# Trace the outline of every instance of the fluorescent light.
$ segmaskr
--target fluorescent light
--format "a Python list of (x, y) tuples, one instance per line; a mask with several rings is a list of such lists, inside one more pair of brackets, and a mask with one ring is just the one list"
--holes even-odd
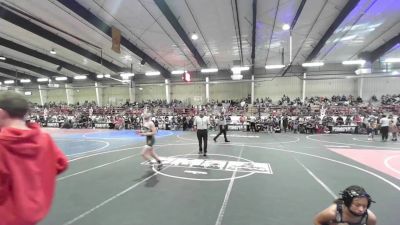
[(266, 65), (265, 68), (268, 69), (280, 69), (285, 67), (285, 65)]
[(104, 78), (104, 75), (100, 74), (99, 75), (98, 73), (97, 78)]
[(396, 63), (400, 62), (400, 58), (388, 58), (383, 61), (386, 63)]
[(290, 25), (288, 24), (284, 24), (282, 27), (283, 31), (284, 29), (285, 31), (290, 29)]
[(218, 72), (218, 69), (216, 68), (210, 68), (206, 69), (201, 69), (201, 72), (204, 73), (209, 73)]
[(38, 77), (37, 82), (46, 82), (50, 80), (47, 78), (39, 78)]
[(104, 77), (106, 78), (110, 78), (112, 76), (109, 74), (105, 74)]
[(65, 77), (56, 77), (55, 80), (58, 81), (65, 81), (69, 78)]
[(194, 32), (191, 36), (192, 41), (193, 40), (197, 40), (198, 39), (198, 35), (195, 33)]
[(371, 74), (372, 71), (371, 68), (360, 68), (362, 69), (357, 69), (355, 72), (355, 74), (359, 75), (360, 74)]
[(340, 41), (345, 41), (354, 39), (356, 36), (357, 35), (349, 35), (351, 36), (347, 36), (340, 39)]
[(322, 66), (325, 64), (322, 62), (312, 62), (308, 63), (303, 63), (302, 66), (305, 67), (317, 67)]
[(232, 71), (235, 73), (236, 72), (240, 73), (241, 71), (245, 71), (249, 70), (249, 67), (232, 67), (231, 70)]
[(2, 83), (3, 82), (0, 82), (0, 86)]
[(14, 80), (6, 80), (5, 79), (4, 84), (14, 84)]
[(231, 79), (234, 80), (241, 80), (243, 77), (243, 75), (239, 74), (233, 74), (232, 76), (231, 74)]
[(54, 55), (56, 54), (56, 51), (53, 49), (52, 50), (51, 48), (50, 53)]
[(20, 82), (23, 83), (29, 83), (32, 81), (29, 79), (21, 79)]
[(176, 71), (172, 71), (171, 74), (175, 75), (179, 75), (185, 73), (185, 71), (183, 70), (174, 70)]
[(6, 60), (6, 57), (2, 56), (0, 56), (0, 60)]
[(28, 96), (32, 95), (32, 92), (31, 91), (26, 91), (28, 92), (24, 92), (25, 97), (26, 96)]
[(148, 71), (150, 72), (146, 72), (145, 75), (148, 76), (156, 76), (162, 74), (158, 71)]
[[(129, 80), (129, 78), (134, 76), (136, 74), (132, 73), (121, 73), (120, 75), (123, 79), (124, 80)], [(127, 81), (122, 81), (125, 82)]]
[(345, 65), (364, 65), (366, 61), (364, 60), (350, 60), (348, 61), (343, 61), (342, 64)]
[(136, 74), (132, 73), (121, 73), (120, 76), (123, 77), (132, 77)]
[(75, 76), (74, 79), (78, 80), (82, 80), (87, 79), (87, 76), (85, 75), (77, 75), (79, 76)]
[(127, 55), (123, 57), (125, 60), (131, 61), (132, 59), (133, 58), (129, 55)]
[(399, 75), (399, 72), (398, 71), (394, 71), (393, 70), (392, 75)]
[(139, 90), (143, 90), (143, 88), (139, 87)]

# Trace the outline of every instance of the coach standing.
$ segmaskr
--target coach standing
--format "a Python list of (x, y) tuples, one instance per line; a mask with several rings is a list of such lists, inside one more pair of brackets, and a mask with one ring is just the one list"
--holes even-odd
[[(199, 113), (199, 116), (196, 117), (194, 121), (194, 127), (197, 131), (197, 136), (199, 144), (199, 154), (205, 153), (202, 155), (207, 156), (207, 146), (208, 132), (209, 118), (204, 115), (205, 113), (202, 109)], [(204, 148), (202, 143), (202, 142), (204, 142)]]

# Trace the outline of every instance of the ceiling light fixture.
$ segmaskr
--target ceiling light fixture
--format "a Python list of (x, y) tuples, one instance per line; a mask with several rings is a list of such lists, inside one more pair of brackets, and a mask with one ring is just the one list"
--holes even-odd
[(121, 73), (120, 75), (122, 78), (127, 80), (128, 79), (131, 77), (132, 77), (136, 74), (129, 72), (127, 73)]
[(69, 78), (65, 77), (56, 77), (55, 80), (58, 81), (65, 81)]
[(23, 83), (29, 83), (32, 81), (29, 79), (21, 79), (20, 82)]
[(247, 66), (245, 67), (239, 67), (235, 66), (237, 67), (233, 67), (232, 66), (231, 71), (235, 73), (236, 72), (240, 73), (242, 71), (246, 71), (250, 69), (251, 68)]
[(400, 58), (388, 58), (383, 61), (386, 63), (399, 63), (400, 62)]
[(54, 48), (50, 50), (50, 53), (54, 55), (57, 54), (55, 50), (54, 49)]
[(322, 62), (311, 62), (307, 63), (303, 63), (302, 66), (305, 67), (319, 67), (324, 65), (324, 63)]
[(186, 72), (187, 71), (181, 70), (174, 70), (176, 71), (172, 71), (171, 74), (176, 75), (180, 75)]
[(364, 60), (350, 60), (348, 61), (343, 61), (342, 64), (345, 65), (363, 65), (367, 62)]
[(132, 61), (132, 57), (129, 55), (125, 55), (123, 58), (128, 61)]
[(266, 64), (265, 69), (280, 69), (285, 67), (285, 65), (267, 65)]
[(78, 75), (73, 78), (76, 80), (82, 80), (87, 79), (87, 76), (85, 75)]
[(46, 82), (50, 80), (47, 78), (39, 78), (38, 77), (37, 82)]
[(218, 69), (216, 68), (209, 68), (207, 69), (201, 69), (201, 73), (209, 73), (218, 72)]
[(0, 56), (0, 60), (4, 60), (2, 61), (6, 60), (6, 57), (2, 56)]
[(148, 71), (150, 72), (146, 72), (145, 75), (148, 76), (157, 76), (161, 74), (159, 71)]
[(371, 68), (363, 68), (355, 70), (355, 74), (359, 75), (362, 74), (371, 74), (372, 71)]
[(6, 80), (5, 79), (4, 84), (14, 84), (14, 80)]
[(290, 29), (290, 25), (288, 24), (284, 24), (282, 27), (283, 30), (286, 31)]
[(198, 35), (195, 33), (194, 32), (191, 36), (192, 41), (193, 40), (197, 40), (198, 39)]

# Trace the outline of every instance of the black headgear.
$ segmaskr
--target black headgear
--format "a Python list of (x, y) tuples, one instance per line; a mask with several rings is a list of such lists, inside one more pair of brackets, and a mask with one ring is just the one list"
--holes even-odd
[(367, 193), (363, 187), (355, 185), (352, 185), (340, 193), (341, 194), (341, 198), (343, 201), (345, 206), (350, 207), (354, 198), (359, 197), (366, 197), (368, 201), (368, 203), (367, 207), (368, 209), (373, 201), (375, 203), (371, 198), (369, 194)]

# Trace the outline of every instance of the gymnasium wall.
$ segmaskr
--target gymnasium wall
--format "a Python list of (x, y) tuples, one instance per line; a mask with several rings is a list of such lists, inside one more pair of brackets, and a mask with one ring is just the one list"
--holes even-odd
[(382, 95), (387, 94), (400, 94), (400, 77), (389, 77), (385, 78), (376, 79), (370, 78), (364, 78), (363, 85), (363, 99), (369, 99), (372, 95), (376, 95), (378, 98)]
[[(144, 101), (154, 99), (166, 100), (166, 95), (165, 86), (162, 84), (158, 84), (156, 85), (145, 85), (137, 87), (136, 87), (135, 91), (135, 95), (136, 101)], [(126, 85), (126, 87), (124, 87), (128, 93), (127, 97), (129, 98), (129, 89)], [(141, 91), (140, 89), (141, 87)]]
[(245, 82), (243, 83), (226, 83), (210, 84), (210, 99), (217, 100), (241, 99), (245, 98), (249, 95), (251, 94), (251, 83), (249, 82)]
[(255, 98), (264, 98), (268, 96), (274, 101), (278, 101), (284, 94), (290, 97), (291, 99), (297, 97), (301, 98), (302, 94), (302, 82), (299, 78), (295, 77), (279, 77), (281, 78), (276, 78), (272, 80), (264, 81), (255, 83)]
[[(88, 87), (90, 88), (84, 87), (86, 88), (82, 88), (72, 89), (73, 93), (73, 102), (75, 103), (79, 102), (81, 104), (87, 101), (89, 102), (96, 101), (96, 95), (95, 88), (93, 87)], [(66, 96), (63, 97), (66, 98)]]
[(340, 96), (344, 95), (348, 96), (349, 95), (357, 96), (357, 84), (355, 80), (353, 79), (333, 79), (331, 80), (307, 80), (306, 83), (306, 96), (323, 96), (330, 97), (333, 95), (340, 95)]

